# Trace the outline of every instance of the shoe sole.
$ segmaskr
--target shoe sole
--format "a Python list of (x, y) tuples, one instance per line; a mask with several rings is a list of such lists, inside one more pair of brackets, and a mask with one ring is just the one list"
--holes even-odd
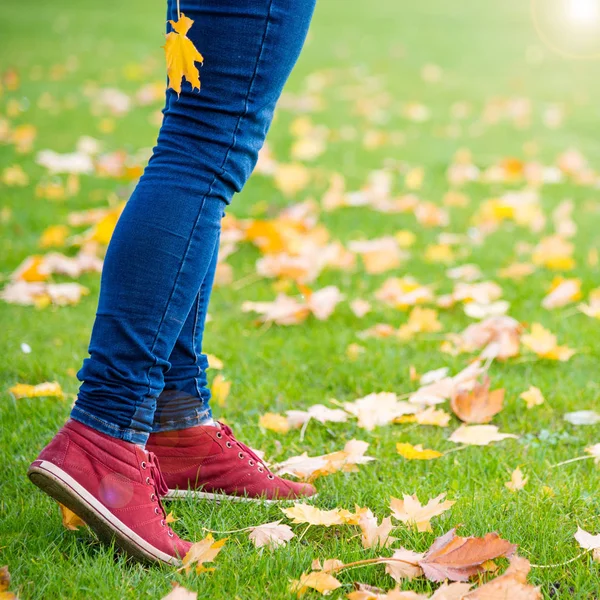
[(99, 539), (108, 544), (114, 541), (117, 546), (136, 559), (144, 561), (165, 563), (171, 565), (179, 566), (182, 562), (177, 558), (172, 556), (151, 545), (116, 517), (100, 502), (75, 480), (58, 466), (48, 461), (43, 461), (39, 464), (30, 467), (27, 474), (32, 483), (48, 495), (71, 510), (79, 517), (95, 532)]
[(168, 493), (162, 498), (166, 500), (172, 500), (190, 498), (219, 501), (224, 500), (243, 503), (258, 503), (268, 505), (299, 501), (305, 499), (309, 500), (317, 499), (318, 493), (311, 496), (295, 498), (268, 499), (262, 498), (255, 498), (244, 496), (238, 496), (190, 490), (169, 489)]

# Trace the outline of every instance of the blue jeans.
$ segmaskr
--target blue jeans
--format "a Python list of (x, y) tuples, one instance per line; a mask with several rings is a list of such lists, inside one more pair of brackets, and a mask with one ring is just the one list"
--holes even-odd
[[(240, 191), (253, 170), (283, 87), (300, 53), (314, 8), (314, 0), (180, 0), (181, 11), (195, 21), (188, 35), (204, 57), (200, 93), (184, 81), (180, 96), (168, 89), (163, 121), (153, 155), (118, 222), (106, 254), (101, 284), (100, 298), (87, 358), (77, 376), (82, 382), (71, 417), (111, 436), (143, 445), (151, 431), (178, 429), (201, 424), (211, 418), (206, 375), (207, 360), (202, 351), (202, 334), (216, 266), (222, 216), (234, 193)], [(168, 19), (177, 20), (176, 0), (168, 0)]]

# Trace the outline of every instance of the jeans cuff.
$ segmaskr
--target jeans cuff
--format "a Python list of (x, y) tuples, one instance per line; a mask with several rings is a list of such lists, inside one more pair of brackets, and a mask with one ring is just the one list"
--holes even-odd
[(152, 433), (167, 431), (179, 430), (206, 424), (207, 423), (212, 421), (212, 412), (209, 406), (205, 410), (200, 410), (195, 409), (193, 414), (185, 417), (181, 417), (174, 419), (161, 419), (157, 422), (155, 421), (152, 427)]
[(121, 440), (133, 443), (144, 447), (149, 437), (149, 433), (129, 428), (122, 428), (97, 417), (76, 406), (72, 409), (70, 417), (75, 420), (88, 426), (95, 430)]

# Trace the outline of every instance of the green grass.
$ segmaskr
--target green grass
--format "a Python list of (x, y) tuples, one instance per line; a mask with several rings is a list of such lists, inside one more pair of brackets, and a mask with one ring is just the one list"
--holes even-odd
[[(354, 425), (309, 426), (304, 441), (296, 431), (283, 436), (262, 432), (256, 424), (262, 413), (303, 407), (332, 398), (351, 400), (374, 391), (410, 392), (409, 364), (421, 372), (446, 365), (455, 373), (466, 361), (439, 353), (439, 341), (429, 336), (407, 344), (373, 339), (363, 343), (368, 351), (352, 363), (344, 352), (359, 331), (378, 322), (403, 323), (405, 315), (374, 302), (375, 311), (359, 322), (344, 303), (326, 323), (310, 320), (301, 326), (260, 328), (240, 309), (243, 300), (273, 299), (272, 281), (255, 282), (237, 291), (228, 286), (215, 290), (204, 348), (225, 361), (225, 375), (234, 384), (226, 407), (215, 412), (233, 424), (240, 438), (277, 459), (303, 452), (318, 454), (339, 449), (350, 438), (366, 439), (377, 461), (352, 474), (339, 473), (319, 480), (319, 508), (369, 506), (381, 517), (388, 515), (389, 496), (417, 492), (423, 501), (446, 490), (456, 506), (433, 523), (433, 535), (397, 528), (398, 544), (423, 552), (439, 534), (460, 523), (462, 535), (481, 535), (493, 530), (520, 546), (520, 552), (536, 564), (562, 563), (581, 551), (572, 536), (578, 525), (594, 533), (600, 532), (599, 470), (588, 460), (551, 470), (550, 465), (582, 454), (585, 447), (599, 441), (599, 426), (574, 428), (563, 421), (564, 412), (600, 406), (598, 323), (568, 308), (550, 312), (539, 306), (554, 273), (541, 269), (521, 283), (501, 282), (513, 316), (525, 322), (541, 322), (579, 352), (567, 363), (511, 361), (491, 366), (493, 383), (507, 389), (506, 407), (495, 419), (501, 430), (522, 435), (486, 448), (471, 448), (429, 463), (406, 462), (395, 453), (395, 442), (404, 440), (443, 450), (450, 448), (449, 429), (392, 425), (367, 433)], [(318, 164), (322, 170), (343, 172), (351, 189), (360, 188), (369, 173), (391, 159), (426, 168), (422, 197), (438, 202), (449, 187), (444, 174), (457, 148), (468, 147), (481, 167), (507, 156), (523, 157), (523, 144), (536, 141), (540, 159), (549, 164), (569, 146), (581, 149), (594, 167), (599, 162), (598, 63), (560, 57), (541, 42), (532, 26), (528, 2), (401, 2), (321, 1), (306, 48), (286, 90), (301, 93), (307, 76), (316, 71), (330, 72), (334, 82), (323, 91), (324, 107), (311, 118), (335, 130), (348, 125), (359, 132), (356, 142), (332, 141)], [(73, 395), (79, 385), (71, 373), (85, 356), (100, 282), (96, 275), (81, 279), (92, 291), (77, 307), (44, 310), (0, 304), (0, 462), (0, 564), (8, 564), (20, 598), (162, 598), (175, 580), (209, 598), (272, 599), (289, 598), (288, 582), (308, 570), (314, 557), (350, 561), (378, 555), (362, 548), (354, 530), (314, 528), (279, 551), (256, 550), (244, 535), (233, 535), (219, 556), (215, 573), (188, 577), (168, 569), (134, 564), (99, 544), (87, 531), (70, 532), (62, 528), (55, 504), (35, 490), (25, 476), (27, 466), (69, 414), (69, 404), (48, 399), (14, 400), (5, 390), (16, 382), (58, 381)], [(163, 6), (158, 0), (103, 3), (30, 0), (24, 4), (4, 3), (0, 9), (0, 72), (12, 66), (21, 74), (21, 88), (0, 95), (0, 118), (13, 100), (25, 109), (12, 123), (32, 123), (39, 129), (35, 148), (68, 152), (83, 134), (101, 137), (107, 149), (138, 150), (152, 145), (157, 131), (148, 119), (159, 106), (136, 109), (116, 121), (114, 133), (101, 134), (82, 90), (87, 81), (117, 87), (132, 94), (143, 82), (126, 77), (128, 65), (146, 64), (150, 80), (162, 79)], [(9, 207), (13, 214), (0, 224), (0, 267), (6, 276), (27, 256), (36, 252), (39, 235), (49, 225), (63, 223), (69, 211), (104, 205), (110, 192), (127, 198), (129, 187), (110, 179), (82, 178), (80, 194), (62, 203), (35, 198), (34, 186), (44, 174), (32, 154), (16, 155), (11, 145), (0, 146), (0, 169), (20, 163), (32, 179), (28, 188), (0, 187), (0, 208)], [(418, 240), (411, 260), (398, 271), (450, 289), (442, 266), (425, 263), (420, 254), (439, 232), (417, 228), (411, 215), (382, 215), (362, 208), (322, 214), (322, 222), (342, 241), (414, 229)], [(546, 215), (563, 199), (576, 201), (576, 267), (570, 274), (582, 279), (585, 293), (600, 283), (600, 271), (586, 262), (588, 250), (600, 247), (600, 214), (597, 190), (566, 183), (541, 189)], [(203, 529), (232, 530), (281, 518), (277, 507), (181, 502), (170, 506), (178, 518), (176, 530), (193, 540), (204, 537)], [(587, 556), (561, 567), (533, 570), (530, 577), (546, 598), (593, 599), (600, 589), (600, 565)], [(469, 255), (490, 280), (513, 259), (516, 241), (536, 242), (538, 236), (506, 224)], [(524, 96), (533, 102), (532, 124), (522, 130), (505, 121), (473, 132), (487, 98)], [(255, 176), (231, 206), (233, 215), (248, 216), (259, 201), (276, 208), (288, 203), (265, 177)], [(370, 297), (388, 274), (369, 277), (360, 269), (351, 273), (325, 272), (316, 285), (336, 284), (351, 298)], [(466, 189), (472, 200), (468, 209), (452, 209), (450, 232), (465, 233), (480, 200), (500, 194), (507, 186), (475, 184)], [(388, 121), (370, 124), (354, 112), (353, 97), (378, 97), (389, 93)], [(268, 138), (278, 160), (289, 160), (289, 124), (296, 115), (281, 109)], [(359, 140), (369, 127), (403, 131), (406, 144), (366, 151)], [(387, 588), (393, 583), (378, 566), (341, 574), (344, 588), (331, 597), (340, 599), (356, 580)], [(472, 111), (457, 138), (444, 135), (454, 102), (468, 102)], [(231, 260), (237, 279), (253, 272), (257, 251), (245, 245)], [(406, 121), (399, 108), (413, 100), (431, 108), (432, 120), (421, 124)], [(552, 102), (565, 106), (565, 124), (555, 131), (545, 128), (539, 115)], [(531, 384), (542, 388), (548, 403), (528, 412), (517, 396)], [(513, 495), (502, 485), (519, 464), (531, 478), (523, 491)], [(440, 313), (445, 331), (461, 331), (469, 321), (458, 308)], [(439, 64), (445, 72), (441, 83), (425, 84), (419, 73), (425, 63)], [(76, 57), (79, 67), (57, 82), (49, 76), (51, 69)], [(53, 114), (38, 107), (38, 98), (48, 91), (61, 108)], [(403, 588), (424, 592), (435, 588), (425, 581), (414, 581)], [(297, 199), (324, 191), (319, 181)], [(29, 77), (34, 66), (42, 70), (38, 81)], [(31, 354), (21, 353), (21, 342), (31, 345)], [(533, 52), (541, 61), (526, 61)]]

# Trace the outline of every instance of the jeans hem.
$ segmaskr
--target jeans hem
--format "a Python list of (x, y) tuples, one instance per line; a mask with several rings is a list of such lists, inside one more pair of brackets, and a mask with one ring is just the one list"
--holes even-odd
[(144, 447), (149, 437), (149, 433), (129, 428), (123, 428), (113, 423), (110, 423), (75, 406), (72, 410), (70, 416), (71, 418), (100, 432), (121, 440), (133, 443)]
[(196, 411), (194, 415), (186, 417), (170, 420), (161, 421), (161, 422), (152, 426), (152, 433), (179, 430), (202, 425), (212, 421), (212, 412), (210, 408), (205, 409), (207, 410), (200, 411)]

